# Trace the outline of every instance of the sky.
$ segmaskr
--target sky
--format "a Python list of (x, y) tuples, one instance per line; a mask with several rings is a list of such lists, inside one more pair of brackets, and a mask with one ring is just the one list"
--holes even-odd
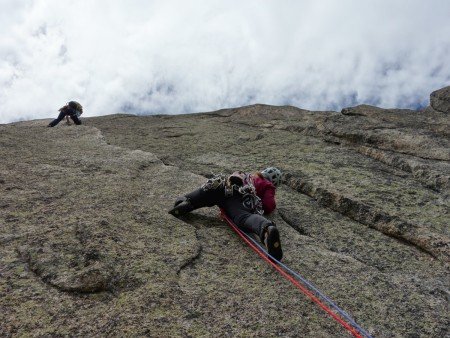
[(192, 0), (188, 1), (110, 0), (0, 0), (0, 123), (55, 117), (58, 109), (70, 100), (79, 101), (84, 107), (84, 117), (118, 113), (147, 114), (177, 114), (209, 111), (258, 103), (277, 105), (291, 105), (310, 110), (337, 110), (359, 104), (418, 109), (428, 105), (430, 92), (450, 84), (450, 1), (444, 0), (245, 0)]

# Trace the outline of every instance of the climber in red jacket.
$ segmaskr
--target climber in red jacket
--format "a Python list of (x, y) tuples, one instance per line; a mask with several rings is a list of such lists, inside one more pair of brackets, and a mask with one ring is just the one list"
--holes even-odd
[(206, 206), (210, 207), (216, 205), (225, 211), (225, 212), (240, 229), (247, 232), (252, 232), (259, 236), (271, 256), (278, 260), (282, 259), (282, 252), (279, 232), (274, 222), (267, 219), (261, 215), (270, 213), (276, 208), (275, 193), (276, 188), (281, 183), (282, 175), (280, 170), (274, 167), (270, 167), (260, 172), (252, 174), (241, 172), (235, 172), (231, 175), (227, 176), (223, 175), (217, 175), (208, 180), (203, 186), (196, 190), (177, 199), (174, 206), (169, 213), (175, 216), (181, 216), (193, 210)]

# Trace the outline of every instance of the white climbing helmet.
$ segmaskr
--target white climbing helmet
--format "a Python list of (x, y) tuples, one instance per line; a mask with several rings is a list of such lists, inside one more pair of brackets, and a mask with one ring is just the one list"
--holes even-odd
[(276, 187), (280, 185), (281, 183), (282, 175), (281, 171), (277, 168), (273, 167), (269, 167), (265, 169), (261, 172), (261, 173), (263, 177), (273, 183)]

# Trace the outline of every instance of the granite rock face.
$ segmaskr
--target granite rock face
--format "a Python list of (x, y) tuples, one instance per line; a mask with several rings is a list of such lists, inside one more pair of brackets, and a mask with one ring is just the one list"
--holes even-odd
[(346, 331), (263, 262), (220, 219), (216, 208), (198, 210), (180, 220), (166, 213), (176, 197), (196, 188), (214, 173), (229, 173), (237, 169), (253, 171), (276, 165), (285, 173), (284, 182), (277, 192), (278, 209), (271, 217), (279, 227), (285, 255), (284, 262), (309, 280), (353, 317), (359, 324), (376, 337), (443, 337), (448, 335), (450, 212), (450, 121), (442, 103), (448, 102), (448, 91), (443, 90), (425, 111), (385, 109), (364, 105), (344, 109), (340, 112), (313, 112), (291, 107), (257, 105), (208, 113), (171, 116), (145, 116), (116, 115), (84, 119), (85, 125), (46, 128), (47, 120), (0, 125), (0, 336), (199, 336), (244, 336), (327, 337), (346, 336)]
[(436, 91), (432, 92), (430, 96), (430, 103), (431, 107), (437, 111), (443, 112), (449, 114), (450, 114), (450, 86), (446, 87)]

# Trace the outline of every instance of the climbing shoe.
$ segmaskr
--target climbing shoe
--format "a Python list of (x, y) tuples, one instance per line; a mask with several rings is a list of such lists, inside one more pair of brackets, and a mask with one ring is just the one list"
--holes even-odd
[(264, 243), (267, 249), (269, 255), (279, 261), (282, 259), (283, 254), (281, 246), (280, 238), (278, 228), (277, 230), (276, 226), (271, 225), (266, 228)]
[(174, 207), (167, 213), (171, 214), (176, 217), (181, 216), (193, 210), (194, 210), (194, 208), (190, 202), (189, 199), (183, 196), (178, 198), (177, 199), (174, 205)]

